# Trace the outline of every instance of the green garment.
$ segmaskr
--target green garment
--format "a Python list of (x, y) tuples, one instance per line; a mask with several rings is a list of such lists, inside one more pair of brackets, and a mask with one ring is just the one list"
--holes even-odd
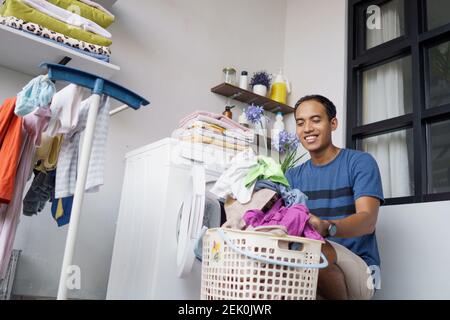
[(258, 156), (258, 164), (253, 168), (249, 171), (244, 181), (244, 183), (247, 188), (251, 186), (255, 181), (260, 180), (268, 180), (272, 181), (276, 183), (282, 184), (288, 187), (290, 186), (285, 176), (282, 171), (281, 167), (273, 158), (262, 156)]
[(57, 6), (72, 12), (74, 12), (85, 18), (90, 20), (96, 23), (102, 27), (105, 28), (109, 27), (114, 21), (114, 17), (99, 9), (90, 6), (82, 2), (75, 0), (46, 0), (49, 2)]
[(104, 37), (67, 24), (51, 17), (27, 5), (20, 0), (7, 0), (0, 11), (0, 16), (12, 16), (25, 21), (35, 23), (50, 30), (61, 33), (71, 38), (102, 46), (109, 46), (113, 43), (111, 40)]

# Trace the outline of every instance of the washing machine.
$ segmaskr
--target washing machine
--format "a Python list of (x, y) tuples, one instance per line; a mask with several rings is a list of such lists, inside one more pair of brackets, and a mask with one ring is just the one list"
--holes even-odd
[(192, 144), (184, 144), (173, 138), (167, 138), (126, 154), (126, 165), (109, 278), (107, 294), (107, 299), (143, 299), (194, 300), (200, 298), (201, 278), (201, 262), (195, 258), (194, 249), (201, 233), (205, 204), (206, 192), (222, 174), (233, 155), (219, 148), (211, 149)]

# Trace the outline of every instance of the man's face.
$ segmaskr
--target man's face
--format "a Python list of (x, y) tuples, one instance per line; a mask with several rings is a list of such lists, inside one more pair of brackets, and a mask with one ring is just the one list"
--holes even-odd
[(330, 121), (325, 108), (321, 103), (313, 100), (302, 102), (302, 104), (297, 108), (295, 117), (296, 121), (297, 135), (304, 148), (310, 152), (315, 152), (322, 151), (331, 144), (331, 134), (337, 127), (337, 119), (335, 118)]

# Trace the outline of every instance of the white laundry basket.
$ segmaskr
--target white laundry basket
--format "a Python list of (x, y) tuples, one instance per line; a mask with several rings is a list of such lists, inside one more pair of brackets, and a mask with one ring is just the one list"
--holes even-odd
[[(321, 252), (322, 241), (313, 240), (291, 236), (281, 237), (275, 236), (271, 233), (233, 230), (229, 229), (209, 229), (203, 239), (202, 281), (201, 300), (315, 300), (318, 277), (318, 269), (327, 267), (328, 263), (325, 257)], [(288, 243), (296, 243), (300, 246), (299, 250), (288, 250)], [(319, 263), (322, 256), (323, 263)]]

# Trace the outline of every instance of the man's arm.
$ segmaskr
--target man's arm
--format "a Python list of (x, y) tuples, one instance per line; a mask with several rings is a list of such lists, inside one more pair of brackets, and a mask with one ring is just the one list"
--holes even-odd
[(326, 236), (328, 232), (328, 228), (331, 222), (337, 226), (337, 233), (335, 237), (340, 238), (352, 238), (372, 234), (375, 230), (380, 203), (379, 199), (373, 197), (363, 196), (356, 200), (355, 205), (356, 209), (356, 213), (346, 218), (339, 220), (328, 220), (330, 221), (322, 220), (312, 214), (309, 220), (310, 224), (323, 236)]

